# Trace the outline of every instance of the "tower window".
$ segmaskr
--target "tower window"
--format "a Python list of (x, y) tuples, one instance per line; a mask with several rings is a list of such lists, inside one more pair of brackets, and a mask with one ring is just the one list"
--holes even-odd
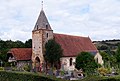
[(48, 29), (48, 24), (46, 22), (46, 29)]
[(37, 31), (38, 29), (38, 24), (36, 25), (37, 27)]
[(48, 37), (48, 32), (47, 34), (47, 39)]

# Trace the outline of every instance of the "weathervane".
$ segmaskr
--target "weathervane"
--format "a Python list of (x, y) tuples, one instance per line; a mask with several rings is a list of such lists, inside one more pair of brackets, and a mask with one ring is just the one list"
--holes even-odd
[(43, 11), (43, 0), (42, 0), (41, 4), (42, 8)]

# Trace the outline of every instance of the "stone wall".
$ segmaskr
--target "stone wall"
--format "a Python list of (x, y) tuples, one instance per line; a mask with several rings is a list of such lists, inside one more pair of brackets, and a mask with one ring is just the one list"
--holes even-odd
[(33, 31), (32, 34), (32, 61), (35, 62), (36, 57), (39, 57), (40, 61), (40, 63), (43, 63), (44, 61), (44, 57), (43, 56), (45, 53), (45, 46), (46, 42), (50, 39), (53, 39), (53, 31), (51, 30), (43, 29), (39, 29), (41, 30)]
[(32, 61), (17, 61), (17, 69), (21, 70), (22, 71), (25, 65), (30, 65), (30, 67), (32, 67), (31, 62)]
[(43, 35), (42, 30), (38, 30), (40, 31), (33, 31), (32, 34), (32, 61), (35, 62), (35, 58), (38, 57), (39, 57), (41, 63), (44, 61), (42, 49), (43, 49), (42, 42), (43, 38), (42, 40), (42, 33)]
[(99, 53), (99, 51), (95, 56), (94, 58), (96, 61), (97, 62), (102, 65), (103, 65), (103, 62), (102, 57)]
[[(61, 70), (66, 70), (64, 71), (73, 70), (75, 69), (75, 65), (74, 65), (76, 57), (63, 57), (60, 59), (61, 63)], [(70, 58), (72, 58), (72, 65), (70, 67)]]

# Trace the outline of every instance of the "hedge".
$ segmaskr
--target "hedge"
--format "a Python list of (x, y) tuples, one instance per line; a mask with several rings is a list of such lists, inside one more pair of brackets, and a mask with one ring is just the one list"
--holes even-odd
[(37, 74), (33, 73), (27, 73), (23, 72), (25, 73), (17, 72), (12, 72), (0, 71), (0, 81), (61, 81), (61, 79), (57, 79), (53, 77), (50, 77)]
[[(48, 76), (41, 74), (34, 73), (22, 72), (14, 72), (8, 71), (10, 72), (6, 71), (0, 71), (0, 81), (67, 81), (62, 79), (57, 79), (57, 78), (50, 76), (52, 77)], [(91, 76), (83, 78), (85, 79), (78, 80), (81, 81), (120, 81), (120, 75), (116, 75), (118, 76), (112, 76), (108, 77), (104, 76), (100, 77), (101, 76)]]

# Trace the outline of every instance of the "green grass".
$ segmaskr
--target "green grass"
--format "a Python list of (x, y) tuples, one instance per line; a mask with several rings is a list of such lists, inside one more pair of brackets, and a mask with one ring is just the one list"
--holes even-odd
[(106, 76), (90, 76), (80, 80), (78, 81), (120, 81), (120, 75), (116, 75), (118, 76), (108, 76), (110, 77)]

